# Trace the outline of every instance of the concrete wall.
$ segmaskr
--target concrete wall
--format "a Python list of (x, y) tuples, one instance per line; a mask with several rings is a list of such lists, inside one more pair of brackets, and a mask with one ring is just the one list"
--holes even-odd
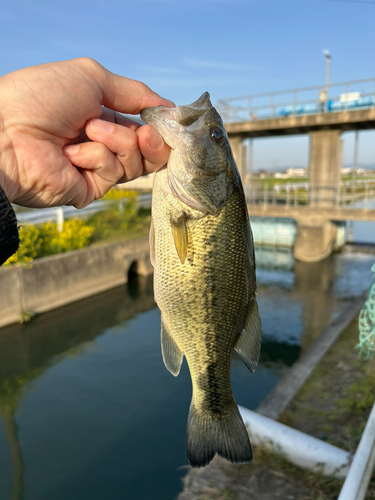
[(338, 130), (345, 131), (352, 130), (371, 129), (375, 129), (375, 107), (370, 109), (356, 110), (324, 113), (308, 115), (296, 115), (285, 117), (278, 117), (245, 121), (233, 123), (224, 123), (229, 139), (239, 137), (243, 139), (248, 138), (302, 134), (320, 130)]
[(127, 282), (130, 266), (134, 272), (143, 275), (150, 275), (154, 271), (150, 262), (148, 239), (145, 239), (108, 245), (99, 246), (35, 260), (30, 267), (20, 266), (14, 266), (7, 268), (0, 268), (0, 327), (19, 321), (22, 311), (29, 311), (33, 313), (41, 313), (123, 284)]

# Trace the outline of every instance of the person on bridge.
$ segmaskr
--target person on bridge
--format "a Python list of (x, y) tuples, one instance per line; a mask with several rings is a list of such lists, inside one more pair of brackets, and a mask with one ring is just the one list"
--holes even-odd
[(167, 163), (170, 150), (161, 137), (149, 124), (143, 126), (119, 113), (137, 114), (146, 107), (159, 105), (174, 106), (172, 102), (162, 98), (143, 83), (114, 74), (89, 57), (41, 65), (18, 70), (0, 78), (0, 266), (18, 249), (19, 242), (16, 217), (9, 201), (27, 207), (49, 207), (61, 205), (72, 205), (80, 209), (101, 197), (117, 183), (125, 182), (158, 170)]

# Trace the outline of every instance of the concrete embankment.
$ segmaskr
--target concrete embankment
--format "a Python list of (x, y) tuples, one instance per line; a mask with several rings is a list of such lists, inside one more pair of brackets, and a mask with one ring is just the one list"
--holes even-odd
[(19, 321), (22, 313), (27, 311), (36, 314), (44, 312), (104, 291), (123, 284), (127, 282), (129, 271), (145, 276), (152, 274), (153, 270), (149, 257), (149, 251), (148, 238), (94, 247), (35, 260), (30, 266), (15, 266), (0, 268), (0, 327)]

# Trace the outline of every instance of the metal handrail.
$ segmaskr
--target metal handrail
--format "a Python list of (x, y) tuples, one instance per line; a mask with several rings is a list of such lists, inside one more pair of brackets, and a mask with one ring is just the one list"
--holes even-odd
[[(17, 212), (16, 216), (18, 223), (25, 224), (41, 224), (48, 221), (56, 221), (61, 230), (64, 219), (76, 217), (81, 218), (85, 218), (98, 212), (104, 211), (113, 206), (120, 206), (126, 202), (126, 198), (118, 200), (98, 200), (93, 202), (83, 209), (77, 209), (71, 206), (56, 207), (50, 208), (28, 210), (21, 212)], [(138, 206), (147, 207), (151, 206), (151, 194), (144, 194), (139, 196)]]
[(352, 463), (345, 481), (339, 496), (337, 500), (362, 500), (365, 498), (369, 482), (371, 477), (375, 462), (375, 405), (374, 405), (368, 420), (359, 445), (356, 452)]
[(366, 183), (360, 183), (356, 184), (344, 182), (338, 185), (332, 184), (323, 185), (307, 183), (300, 183), (282, 184), (269, 189), (267, 185), (262, 189), (258, 189), (252, 185), (246, 184), (244, 186), (247, 203), (250, 205), (268, 205), (305, 206), (312, 206), (339, 207), (345, 209), (357, 209), (370, 208), (370, 205), (375, 205), (375, 181), (370, 180)]
[[(323, 85), (301, 88), (287, 90), (270, 92), (250, 95), (237, 97), (228, 98), (217, 101), (220, 102), (228, 102), (238, 100), (250, 99), (278, 95), (297, 92), (301, 92), (317, 90), (322, 90), (326, 89), (324, 83)], [(353, 80), (353, 81), (330, 84), (329, 83), (328, 88), (335, 87), (344, 86), (348, 86), (354, 84), (373, 82), (375, 83), (375, 78), (368, 78), (370, 79)]]
[[(218, 100), (216, 104), (225, 121), (231, 121), (235, 120), (239, 121), (258, 118), (258, 113), (262, 110), (269, 110), (269, 113), (264, 116), (264, 112), (259, 118), (264, 119), (270, 118), (276, 116), (288, 116), (298, 114), (312, 114), (329, 113), (353, 109), (375, 107), (375, 78), (365, 79), (331, 84), (327, 87), (322, 85), (318, 86), (301, 88), (229, 98)], [(343, 87), (345, 89), (344, 94), (350, 94), (350, 86), (363, 84), (374, 83), (374, 89), (363, 90), (356, 99), (345, 100), (341, 100), (341, 95), (337, 96), (328, 96), (328, 90), (331, 88)], [(326, 92), (326, 94), (319, 95), (319, 98), (312, 97), (299, 100), (298, 97), (302, 92), (314, 92), (312, 91)], [(276, 96), (286, 95), (287, 94), (293, 94), (293, 101), (288, 100), (283, 102), (277, 102)], [(259, 105), (253, 100), (268, 98), (268, 103), (261, 102)], [(309, 105), (316, 109), (308, 109)], [(246, 101), (241, 103), (237, 101)]]

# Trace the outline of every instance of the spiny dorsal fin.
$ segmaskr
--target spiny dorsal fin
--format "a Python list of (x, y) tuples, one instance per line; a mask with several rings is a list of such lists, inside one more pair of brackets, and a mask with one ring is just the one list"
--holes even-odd
[(172, 228), (172, 232), (176, 249), (180, 259), (181, 263), (184, 264), (187, 255), (188, 243), (188, 237), (186, 225), (185, 218), (182, 218), (176, 222), (175, 221), (171, 221)]
[(183, 354), (177, 345), (175, 341), (169, 332), (164, 323), (162, 318), (161, 323), (161, 344), (163, 359), (165, 365), (168, 370), (175, 376), (179, 374), (181, 366), (183, 359)]
[(258, 361), (261, 344), (261, 322), (257, 303), (254, 297), (251, 303), (249, 311), (246, 319), (245, 326), (235, 346), (235, 349), (251, 372), (254, 372)]

